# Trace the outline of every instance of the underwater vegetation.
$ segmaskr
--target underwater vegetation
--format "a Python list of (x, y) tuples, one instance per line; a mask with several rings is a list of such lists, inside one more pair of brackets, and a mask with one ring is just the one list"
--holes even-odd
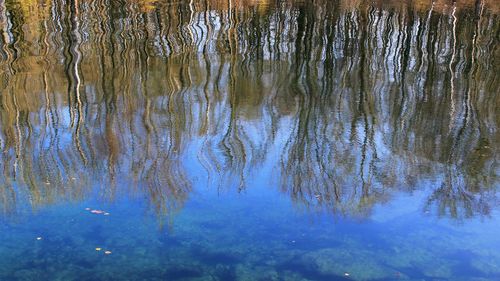
[[(500, 275), (498, 247), (498, 229), (491, 228), (487, 234), (481, 222), (468, 223), (467, 228), (443, 222), (437, 223), (421, 218), (418, 212), (402, 214), (400, 208), (394, 206), (374, 213), (399, 216), (374, 219), (360, 224), (355, 221), (342, 219), (334, 223), (329, 219), (317, 217), (312, 224), (308, 215), (296, 213), (285, 198), (278, 200), (270, 195), (266, 200), (257, 193), (249, 194), (246, 200), (234, 200), (234, 196), (224, 195), (215, 200), (209, 195), (193, 199), (178, 216), (169, 231), (159, 231), (154, 216), (144, 216), (145, 205), (139, 201), (113, 204), (109, 206), (110, 216), (96, 215), (84, 210), (84, 205), (51, 207), (37, 216), (37, 220), (31, 224), (10, 223), (1, 225), (2, 241), (0, 255), (10, 258), (1, 260), (0, 278), (10, 280), (30, 280), (34, 278), (76, 280), (145, 280), (291, 280), (495, 280)], [(37, 240), (33, 233), (41, 234), (43, 239)], [(105, 250), (112, 251), (106, 256)]]

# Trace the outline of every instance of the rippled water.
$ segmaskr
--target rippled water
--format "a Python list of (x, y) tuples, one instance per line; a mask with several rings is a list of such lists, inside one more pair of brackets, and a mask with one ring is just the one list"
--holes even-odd
[(433, 1), (261, 0), (214, 0), (36, 1), (0, 0), (0, 280), (500, 280), (500, 154), (500, 5), (494, 0)]

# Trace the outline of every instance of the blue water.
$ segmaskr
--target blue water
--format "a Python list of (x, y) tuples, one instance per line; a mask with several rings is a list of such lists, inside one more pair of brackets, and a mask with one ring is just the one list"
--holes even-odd
[[(428, 215), (419, 206), (425, 192), (402, 194), (390, 202), (377, 206), (369, 217), (356, 218), (297, 208), (286, 196), (261, 182), (243, 192), (209, 189), (199, 180), (182, 208), (160, 214), (141, 197), (120, 196), (113, 202), (91, 198), (78, 202), (59, 203), (3, 219), (0, 228), (1, 280), (498, 280), (500, 273), (500, 225), (498, 209), (488, 217), (457, 222)], [(91, 213), (87, 208), (107, 211), (109, 215)]]
[(40, 1), (0, 0), (0, 281), (107, 280), (280, 281), (390, 280), (441, 281), (500, 281), (500, 79), (500, 39), (499, 0), (428, 1), (274, 0), (142, 0)]

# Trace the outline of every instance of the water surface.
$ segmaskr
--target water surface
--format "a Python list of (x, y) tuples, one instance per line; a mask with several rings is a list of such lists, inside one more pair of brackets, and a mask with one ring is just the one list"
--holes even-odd
[(125, 0), (47, 1), (0, 0), (0, 280), (500, 280), (500, 201), (499, 197), (500, 89), (500, 8), (496, 1), (311, 1), (216, 1)]

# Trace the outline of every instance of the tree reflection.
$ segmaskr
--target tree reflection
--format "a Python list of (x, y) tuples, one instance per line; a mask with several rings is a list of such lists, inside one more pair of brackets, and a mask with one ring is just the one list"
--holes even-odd
[(364, 1), (317, 1), (312, 5), (297, 1), (193, 1), (189, 2), (153, 1), (0, 1), (0, 91), (0, 138), (2, 179), (1, 202), (4, 213), (16, 212), (21, 194), (27, 194), (32, 208), (62, 200), (81, 200), (89, 196), (96, 184), (102, 197), (112, 201), (121, 191), (146, 195), (153, 209), (160, 215), (166, 215), (182, 207), (193, 188), (192, 159), (205, 169), (208, 183), (220, 187), (250, 188), (252, 179), (266, 162), (275, 169), (281, 191), (288, 194), (297, 204), (313, 210), (322, 209), (345, 215), (363, 217), (369, 215), (374, 205), (389, 200), (394, 192), (433, 187), (425, 208), (441, 215), (462, 218), (487, 214), (495, 203), (498, 180), (498, 114), (500, 85), (496, 76), (498, 70), (498, 8), (494, 1), (460, 1), (448, 6), (439, 1), (408, 4), (386, 2), (369, 4)]

